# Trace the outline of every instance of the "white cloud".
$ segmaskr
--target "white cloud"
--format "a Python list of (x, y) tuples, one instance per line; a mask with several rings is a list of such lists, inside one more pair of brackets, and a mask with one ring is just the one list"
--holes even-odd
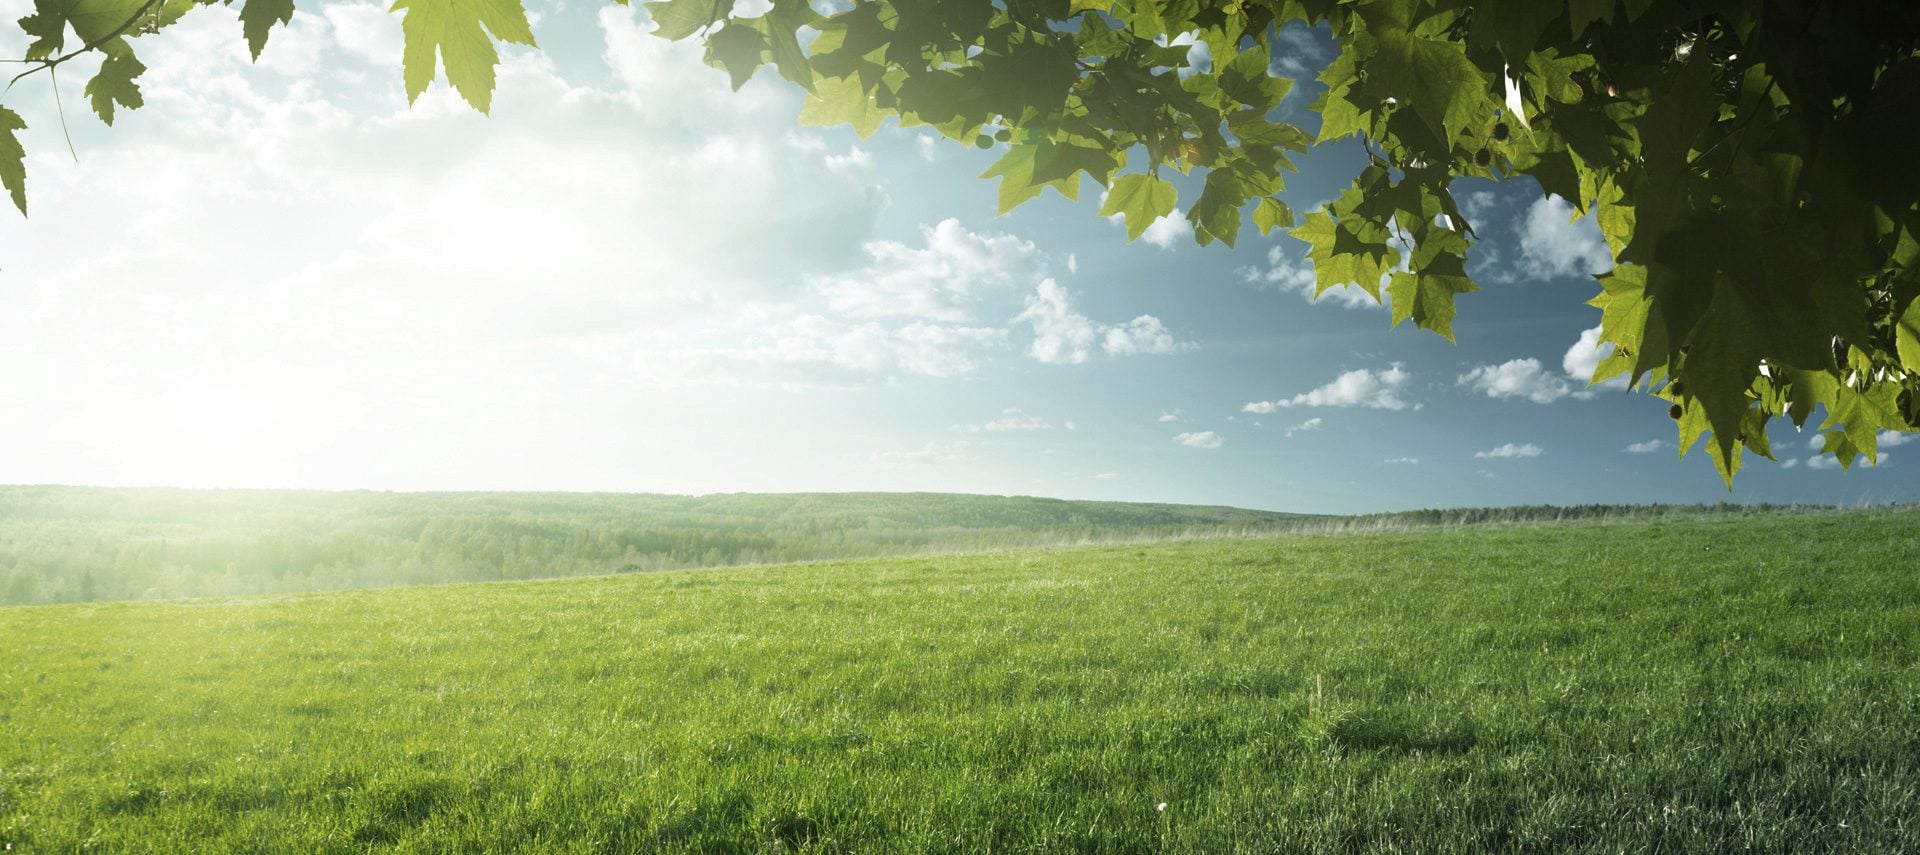
[(1179, 421), (1182, 414), (1183, 410), (1177, 408), (1170, 411), (1164, 410), (1162, 411), (1156, 421), (1160, 423), (1167, 423)]
[(1189, 447), (1208, 449), (1218, 448), (1224, 443), (1224, 439), (1212, 430), (1202, 432), (1191, 432), (1179, 434), (1172, 438), (1175, 443)]
[(1821, 451), (1825, 448), (1826, 434), (1816, 432), (1816, 433), (1809, 437), (1807, 444), (1809, 449), (1817, 452)]
[(1166, 354), (1194, 348), (1194, 343), (1176, 341), (1158, 317), (1142, 315), (1125, 324), (1111, 325), (1097, 322), (1074, 310), (1070, 293), (1050, 277), (1039, 283), (1035, 293), (1027, 298), (1024, 310), (1012, 319), (1014, 323), (1027, 323), (1033, 328), (1034, 339), (1027, 353), (1037, 361), (1055, 364), (1077, 364), (1087, 362), (1096, 343), (1107, 355)]
[(1538, 457), (1544, 453), (1542, 448), (1530, 443), (1519, 445), (1508, 443), (1493, 449), (1477, 452), (1472, 456), (1476, 459), (1520, 459)]
[[(330, 25), (336, 42), (340, 49), (378, 68), (394, 68), (400, 63), (403, 49), (403, 35), (400, 17), (388, 12), (384, 4), (359, 2), (340, 2), (321, 5), (320, 12)], [(280, 33), (276, 28), (262, 56), (263, 60), (276, 49)]]
[(1316, 295), (1316, 274), (1311, 261), (1303, 257), (1297, 257), (1281, 244), (1269, 248), (1266, 267), (1244, 266), (1235, 271), (1245, 282), (1261, 287), (1271, 287), (1279, 291), (1297, 293), (1310, 302), (1323, 301), (1349, 309), (1390, 309), (1390, 299), (1383, 278), (1380, 284), (1380, 298), (1376, 299), (1355, 283), (1344, 283)]
[(1242, 412), (1261, 414), (1271, 413), (1281, 408), (1297, 406), (1359, 407), (1397, 411), (1419, 407), (1409, 403), (1401, 397), (1412, 376), (1399, 363), (1393, 363), (1388, 368), (1378, 371), (1359, 369), (1343, 373), (1324, 386), (1283, 400), (1251, 402), (1242, 407)]
[(1102, 340), (1102, 348), (1108, 355), (1119, 356), (1139, 354), (1164, 355), (1191, 348), (1192, 344), (1177, 342), (1159, 319), (1150, 315), (1142, 315), (1123, 325), (1107, 327)]
[(1416, 457), (1398, 457), (1384, 460), (1383, 463), (1391, 465), (1419, 465), (1420, 459)]
[(1612, 355), (1614, 351), (1614, 344), (1600, 342), (1601, 327), (1597, 326), (1583, 331), (1580, 337), (1563, 355), (1562, 368), (1567, 377), (1589, 392), (1602, 389), (1615, 390), (1626, 390), (1630, 379), (1624, 375), (1611, 378), (1598, 384), (1589, 385), (1599, 363)]
[(1802, 462), (1796, 458), (1788, 458), (1780, 462), (1781, 469), (1790, 469), (1795, 468)]
[(1312, 78), (1331, 61), (1334, 55), (1330, 38), (1322, 31), (1296, 21), (1282, 27), (1275, 33), (1270, 73), (1293, 79)]
[(845, 155), (828, 154), (823, 159), (823, 163), (830, 171), (839, 172), (851, 172), (869, 170), (875, 163), (870, 153), (857, 146), (852, 146)]
[(1034, 339), (1028, 350), (1029, 355), (1040, 362), (1058, 364), (1078, 364), (1086, 361), (1099, 333), (1098, 325), (1085, 316), (1073, 311), (1069, 294), (1051, 278), (1041, 282), (1035, 293), (1027, 299), (1026, 308), (1012, 321), (1030, 323), (1033, 329)]
[(805, 387), (856, 385), (868, 377), (901, 376), (955, 377), (976, 371), (987, 354), (1006, 346), (1007, 332), (1001, 329), (915, 321), (895, 328), (875, 321), (854, 322), (818, 314), (791, 315), (789, 306), (749, 303), (732, 316), (688, 319), (684, 323), (623, 337), (618, 341), (631, 350), (633, 372), (663, 388), (693, 385)]
[(1891, 448), (1901, 446), (1920, 438), (1920, 434), (1909, 433), (1890, 430), (1882, 430), (1877, 434), (1876, 441), (1879, 448)]
[[(1000, 416), (981, 424), (955, 425), (953, 429), (971, 433), (979, 432), (1040, 431), (1053, 429), (1054, 425), (1044, 418), (1026, 414), (1016, 408), (1004, 409)], [(1073, 430), (1073, 422), (1068, 422), (1064, 424), (1067, 430)]]
[(1316, 430), (1323, 426), (1325, 420), (1319, 417), (1314, 417), (1292, 426), (1286, 429), (1284, 436), (1290, 438), (1296, 434)]
[(1564, 376), (1552, 373), (1535, 358), (1514, 359), (1498, 365), (1481, 365), (1457, 377), (1458, 385), (1471, 387), (1492, 398), (1523, 398), (1539, 404), (1546, 404), (1566, 398), (1583, 400), (1593, 398), (1598, 389), (1627, 389), (1627, 378), (1623, 376), (1611, 378), (1599, 384), (1588, 385), (1598, 364), (1612, 352), (1613, 345), (1599, 343), (1600, 327), (1585, 330), (1563, 356), (1561, 368)]
[(1170, 249), (1192, 237), (1193, 228), (1183, 212), (1176, 209), (1170, 213), (1159, 217), (1145, 229), (1141, 236), (1146, 242), (1162, 249)]
[(1623, 453), (1642, 454), (1651, 453), (1672, 447), (1671, 443), (1657, 439), (1633, 443), (1623, 449)]
[(1491, 398), (1523, 397), (1535, 403), (1546, 404), (1577, 393), (1566, 378), (1547, 372), (1536, 358), (1509, 360), (1499, 365), (1481, 365), (1457, 378), (1457, 385), (1469, 386)]
[(1613, 267), (1610, 251), (1591, 214), (1574, 220), (1572, 205), (1559, 197), (1550, 195), (1535, 201), (1515, 226), (1519, 239), (1521, 271), (1532, 278), (1541, 279), (1604, 273)]
[(1007, 234), (982, 234), (969, 230), (951, 218), (921, 230), (924, 247), (915, 247), (892, 240), (872, 241), (862, 247), (870, 263), (848, 272), (810, 277), (807, 285), (825, 298), (834, 312), (853, 317), (911, 317), (950, 322), (971, 320), (982, 295), (990, 291), (1027, 283), (1045, 272), (1045, 259), (1034, 244)]
[(1499, 196), (1491, 190), (1476, 190), (1468, 193), (1459, 200), (1459, 208), (1463, 217), (1472, 225), (1477, 227), (1484, 224), (1486, 219), (1498, 206)]
[(1120, 477), (1118, 473), (1110, 472), (1102, 472), (1094, 475), (1093, 478), (1101, 480), (1115, 480)]

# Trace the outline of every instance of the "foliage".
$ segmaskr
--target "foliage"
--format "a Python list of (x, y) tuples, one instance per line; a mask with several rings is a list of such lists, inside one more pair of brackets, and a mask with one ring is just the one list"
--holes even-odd
[(1920, 747), (1920, 587), (1914, 584), (1915, 510), (1396, 532), (730, 570), (180, 603), (124, 603), (0, 609), (0, 840), (17, 852), (117, 851), (1004, 852), (1644, 852), (1894, 852), (1912, 849)]
[[(1391, 293), (1395, 325), (1408, 320), (1451, 339), (1456, 297), (1477, 289), (1464, 264), (1475, 235), (1449, 190), (1456, 177), (1528, 177), (1597, 220), (1619, 265), (1598, 279), (1603, 342), (1613, 348), (1594, 380), (1623, 376), (1671, 401), (1683, 456), (1704, 437), (1729, 486), (1746, 450), (1772, 458), (1765, 427), (1776, 417), (1804, 426), (1820, 408), (1827, 450), (1848, 466), (1861, 454), (1876, 462), (1878, 430), (1915, 431), (1920, 402), (1920, 164), (1907, 154), (1910, 117), (1920, 106), (1920, 8), (1904, 0), (1831, 3), (1748, 0), (1369, 0), (863, 0), (825, 15), (804, 0), (773, 0), (762, 14), (736, 14), (735, 0), (662, 0), (645, 4), (665, 39), (702, 38), (708, 60), (740, 87), (763, 64), (809, 93), (800, 121), (872, 132), (888, 118), (1004, 153), (983, 177), (997, 178), (1002, 212), (1051, 189), (1075, 199), (1085, 178), (1109, 190), (1101, 214), (1123, 214), (1131, 238), (1181, 201), (1164, 170), (1205, 174), (1185, 213), (1200, 244), (1236, 242), (1248, 207), (1260, 232), (1286, 227), (1311, 244), (1320, 290), (1349, 282)], [(33, 40), (26, 58), (50, 67), (85, 49), (108, 55), (87, 91), (102, 119), (140, 103), (131, 41), (172, 21), (199, 0), (41, 0), (20, 25)], [(406, 39), (403, 73), (410, 98), (427, 87), (438, 57), (450, 83), (479, 111), (489, 108), (496, 42), (534, 43), (519, 0), (400, 0)], [(1340, 197), (1301, 220), (1277, 197), (1294, 154), (1347, 138), (1361, 140), (1371, 160)], [(1272, 73), (1289, 27), (1325, 27), (1340, 44), (1303, 127), (1282, 104), (1294, 83)], [(0, 177), (24, 212), (19, 116), (0, 107)], [(290, 0), (244, 0), (242, 32), (256, 56), (274, 22), (288, 20)], [(1192, 68), (1185, 36), (1207, 45), (1211, 64)], [(69, 26), (83, 45), (62, 55)]]

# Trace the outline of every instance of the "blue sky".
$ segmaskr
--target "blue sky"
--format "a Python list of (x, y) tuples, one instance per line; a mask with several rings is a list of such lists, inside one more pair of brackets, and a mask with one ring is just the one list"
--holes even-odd
[[(5, 102), (28, 118), (30, 220), (0, 216), (0, 482), (404, 489), (537, 489), (647, 491), (929, 490), (1227, 504), (1318, 513), (1525, 503), (1751, 501), (1856, 503), (1916, 499), (1920, 480), (1895, 446), (1878, 469), (1827, 470), (1788, 425), (1773, 434), (1786, 465), (1752, 459), (1729, 494), (1702, 454), (1677, 462), (1664, 401), (1574, 378), (1592, 359), (1591, 273), (1608, 263), (1596, 233), (1528, 184), (1464, 183), (1456, 189), (1484, 240), (1471, 261), (1485, 291), (1461, 298), (1455, 344), (1407, 325), (1390, 330), (1385, 309), (1335, 292), (1310, 303), (1304, 243), (1245, 230), (1239, 248), (1197, 247), (1176, 219), (1130, 245), (1119, 227), (1095, 216), (1100, 188), (1087, 184), (1078, 203), (1050, 195), (996, 218), (994, 184), (975, 177), (997, 156), (893, 126), (864, 141), (847, 131), (797, 126), (798, 93), (766, 72), (735, 94), (696, 50), (650, 38), (643, 12), (581, 3), (535, 3), (534, 30), (547, 52), (507, 51), (491, 119), (473, 115), (441, 83), (409, 109), (400, 86), (398, 19), (371, 2), (305, 6), (251, 66), (232, 8), (206, 7), (143, 47), (147, 106), (106, 128), (84, 110), (82, 67), (59, 78), (78, 161), (66, 153), (46, 79), (24, 81)], [(1359, 168), (1356, 151), (1338, 147), (1304, 156), (1285, 196), (1301, 211), (1324, 201)], [(1303, 33), (1281, 64), (1312, 65), (1325, 44)], [(5, 0), (9, 20), (29, 5)]]

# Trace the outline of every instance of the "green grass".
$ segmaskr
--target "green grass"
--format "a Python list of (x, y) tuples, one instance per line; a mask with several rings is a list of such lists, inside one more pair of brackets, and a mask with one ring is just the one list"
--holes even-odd
[(1896, 851), (1920, 846), (1920, 513), (1881, 511), (1419, 530), (331, 593), (264, 599), (0, 608), (0, 839), (16, 851), (219, 850), (938, 851)]

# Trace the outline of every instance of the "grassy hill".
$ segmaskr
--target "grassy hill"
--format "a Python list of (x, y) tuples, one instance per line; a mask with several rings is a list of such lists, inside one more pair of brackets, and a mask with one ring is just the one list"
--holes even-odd
[(278, 593), (440, 583), (585, 576), (689, 568), (1160, 540), (1256, 536), (1303, 530), (1371, 529), (1509, 521), (1765, 512), (1765, 507), (1605, 506), (1435, 510), (1339, 517), (1217, 507), (930, 493), (726, 494), (699, 496), (555, 493), (415, 493), (91, 488), (55, 486), (0, 486), (0, 605)]
[(0, 609), (0, 837), (15, 850), (328, 851), (1107, 851), (1912, 851), (1920, 837), (1920, 511), (1794, 513), (1407, 530), (1123, 546), (180, 602), (131, 602)]
[(1179, 537), (1240, 536), (1278, 531), (1318, 517), (1231, 508), (944, 494), (725, 494), (702, 496), (542, 493), (401, 493), (0, 486), (0, 604), (271, 593), (413, 584), (559, 577), (685, 568)]

